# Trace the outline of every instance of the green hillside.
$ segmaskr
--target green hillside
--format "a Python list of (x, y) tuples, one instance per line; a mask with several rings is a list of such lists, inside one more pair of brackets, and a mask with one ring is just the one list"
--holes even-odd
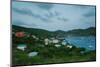
[[(25, 37), (21, 38), (14, 36), (12, 36), (12, 62), (13, 67), (17, 66), (30, 65), (46, 64), (56, 63), (75, 62), (91, 61), (95, 61), (96, 59), (96, 51), (94, 50), (87, 51), (85, 48), (81, 48), (74, 46), (74, 44), (67, 43), (66, 45), (62, 45), (61, 43), (57, 43), (62, 46), (59, 47), (55, 47), (56, 44), (52, 43), (48, 44), (50, 45), (45, 45), (44, 41), (45, 37), (57, 36), (61, 36), (61, 37), (70, 35), (75, 34), (73, 35), (78, 34), (80, 33), (78, 32), (82, 33), (81, 35), (86, 32), (90, 35), (92, 35), (91, 33), (95, 32), (95, 28), (90, 28), (82, 30), (81, 29), (79, 30), (74, 30), (66, 32), (64, 31), (59, 30), (57, 31), (52, 32), (50, 31), (40, 29), (30, 28), (26, 28), (13, 25), (12, 27), (12, 31), (14, 32), (23, 31), (29, 34), (33, 34), (37, 36), (38, 38), (39, 36), (39, 40), (35, 40), (34, 38), (30, 37)], [(27, 46), (25, 50), (24, 51), (19, 49), (18, 50), (18, 46), (21, 44), (25, 44)], [(31, 57), (29, 57), (29, 53), (31, 52), (35, 52), (33, 51), (38, 52), (38, 55)], [(68, 48), (67, 45), (71, 45), (72, 47), (73, 48)], [(43, 39), (40, 38), (43, 37)], [(84, 36), (85, 35), (87, 34), (84, 34)]]
[(96, 28), (95, 27), (91, 27), (86, 29), (77, 29), (66, 31), (59, 30), (55, 31), (50, 31), (41, 29), (31, 28), (27, 28), (13, 25), (12, 28), (14, 31), (25, 31), (25, 32), (37, 35), (39, 37), (43, 36), (47, 37), (56, 36), (65, 37), (70, 35), (73, 36), (95, 36), (96, 34)]

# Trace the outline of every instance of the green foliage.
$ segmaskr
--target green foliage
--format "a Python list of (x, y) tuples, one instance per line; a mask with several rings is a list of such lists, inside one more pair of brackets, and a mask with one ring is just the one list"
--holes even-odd
[(92, 27), (85, 29), (79, 29), (71, 30), (67, 32), (68, 35), (79, 36), (95, 36), (96, 34), (96, 28)]
[[(51, 32), (53, 31), (49, 31), (41, 29), (30, 28), (26, 28), (13, 25), (12, 27), (15, 32), (20, 31), (25, 31), (25, 32), (33, 34), (39, 37), (40, 39), (41, 37), (43, 38), (55, 36), (54, 37), (56, 36), (63, 37), (70, 35), (73, 36), (93, 36), (91, 35), (95, 36), (96, 34), (96, 28), (95, 27), (91, 27), (86, 29), (76, 29), (68, 31), (60, 31), (62, 30), (55, 31)], [(41, 35), (41, 33), (42, 33), (42, 34)], [(44, 37), (42, 37), (42, 36), (43, 36)]]
[[(69, 48), (63, 45), (60, 46), (62, 47), (55, 47), (54, 44), (44, 45), (43, 39), (46, 37), (48, 37), (49, 39), (49, 37), (58, 35), (58, 34), (62, 36), (66, 35), (66, 36), (70, 34), (73, 35), (95, 35), (95, 28), (90, 28), (82, 30), (75, 30), (66, 32), (62, 31), (58, 31), (52, 32), (44, 30), (38, 29), (25, 28), (16, 26), (13, 26), (13, 28), (15, 32), (20, 31), (24, 31), (29, 34), (30, 34), (30, 33), (35, 35), (41, 39), (37, 41), (31, 37), (27, 38), (29, 37), (18, 38), (13, 35), (13, 40), (12, 38), (13, 46), (13, 58), (12, 62), (13, 60), (13, 65), (23, 65), (38, 64), (42, 64), (57, 63), (70, 62), (85, 61), (95, 61), (96, 59), (96, 52), (94, 51), (86, 51), (86, 49), (84, 48), (78, 48), (75, 46), (74, 46), (71, 48)], [(26, 47), (25, 51), (19, 50), (15, 47), (19, 46), (16, 44), (26, 44), (27, 48)], [(30, 57), (27, 55), (31, 52), (32, 52), (34, 51), (38, 52), (38, 55), (36, 56)], [(66, 44), (69, 45), (73, 45), (71, 44)]]
[[(56, 63), (69, 62), (84, 61), (94, 61), (96, 59), (96, 55), (95, 51), (91, 51), (85, 52), (82, 54), (79, 52), (84, 51), (86, 50), (83, 48), (78, 48), (74, 47), (71, 49), (66, 48), (68, 47), (62, 46), (59, 48), (57, 48), (52, 45), (42, 47), (38, 46), (34, 45), (36, 46), (29, 48), (31, 49), (26, 49), (26, 51), (22, 51), (17, 49), (14, 49), (13, 54), (13, 64), (16, 65), (22, 65), (37, 64), (41, 64)], [(33, 52), (31, 51), (36, 51), (40, 53), (38, 55), (33, 57), (29, 57), (28, 54), (29, 52)], [(43, 45), (42, 43), (41, 45)]]

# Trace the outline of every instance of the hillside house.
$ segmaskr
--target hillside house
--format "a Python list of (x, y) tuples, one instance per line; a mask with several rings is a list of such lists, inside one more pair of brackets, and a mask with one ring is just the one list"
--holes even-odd
[(26, 36), (25, 32), (17, 32), (16, 31), (15, 36), (21, 38)]
[(18, 44), (17, 49), (24, 51), (26, 51), (24, 50), (28, 47), (24, 44)]

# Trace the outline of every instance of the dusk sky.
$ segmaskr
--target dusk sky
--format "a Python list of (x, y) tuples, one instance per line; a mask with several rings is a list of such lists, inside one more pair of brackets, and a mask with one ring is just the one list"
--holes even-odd
[(95, 11), (95, 6), (86, 6), (78, 5), (58, 4), (43, 3), (29, 2), (20, 2), (14, 1), (12, 4), (12, 24), (15, 25), (31, 28), (36, 28), (43, 29), (51, 31), (61, 30), (66, 31), (74, 29), (83, 29), (91, 27), (95, 27), (95, 15), (96, 9)]

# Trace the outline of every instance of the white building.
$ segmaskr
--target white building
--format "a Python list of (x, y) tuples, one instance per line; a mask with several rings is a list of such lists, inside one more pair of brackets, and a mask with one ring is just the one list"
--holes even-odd
[(63, 45), (66, 45), (66, 42), (64, 41), (63, 40), (61, 44)]
[(46, 45), (50, 44), (49, 43), (49, 39), (48, 38), (44, 39), (45, 46)]
[(61, 45), (59, 44), (55, 44), (55, 47), (61, 47)]
[(67, 45), (67, 47), (71, 49), (73, 46), (71, 45)]
[(34, 56), (38, 55), (38, 52), (31, 52), (27, 55), (30, 57), (34, 57)]
[(58, 44), (59, 42), (59, 40), (57, 39), (50, 39), (46, 38), (45, 40), (44, 38), (45, 45), (52, 44)]
[(36, 39), (37, 37), (34, 35), (32, 35), (32, 38)]
[(17, 49), (24, 51), (27, 47), (27, 46), (23, 44), (19, 44), (17, 47)]
[(58, 39), (54, 39), (53, 38), (52, 43), (56, 44), (60, 42), (59, 41)]

